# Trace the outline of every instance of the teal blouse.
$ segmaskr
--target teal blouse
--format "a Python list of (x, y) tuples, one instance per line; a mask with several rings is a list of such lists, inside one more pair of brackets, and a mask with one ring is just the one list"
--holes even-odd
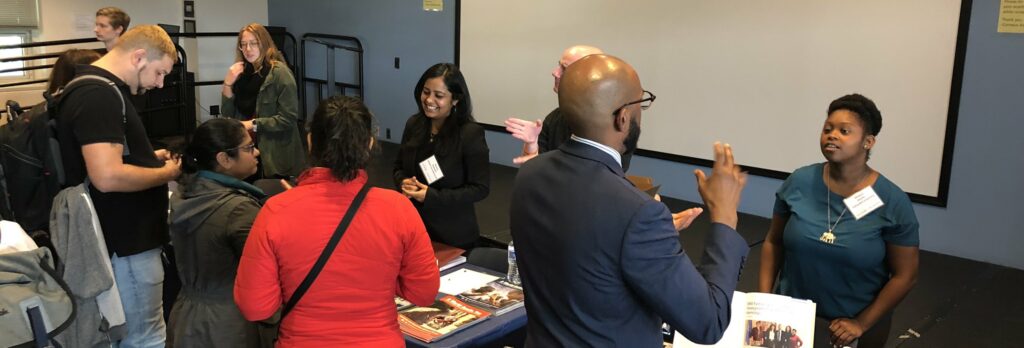
[(832, 224), (844, 211), (843, 197), (828, 190), (823, 181), (823, 162), (801, 168), (793, 172), (776, 193), (775, 214), (789, 217), (783, 234), (784, 256), (776, 292), (790, 297), (813, 300), (817, 305), (817, 315), (830, 320), (841, 317), (854, 317), (872, 302), (891, 276), (886, 260), (886, 245), (919, 246), (919, 224), (907, 193), (880, 174), (872, 187), (885, 205), (857, 220), (847, 210), (833, 230), (836, 239), (832, 245), (818, 240), (826, 230), (827, 193), (831, 204)]

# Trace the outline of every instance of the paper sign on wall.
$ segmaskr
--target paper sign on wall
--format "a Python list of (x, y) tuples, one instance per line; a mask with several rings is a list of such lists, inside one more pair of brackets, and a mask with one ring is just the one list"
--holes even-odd
[(90, 37), (95, 35), (93, 29), (95, 25), (95, 15), (91, 13), (79, 13), (74, 15), (73, 26), (73, 35), (76, 37)]
[(1001, 33), (1024, 33), (1024, 0), (1001, 0), (997, 31)]
[(423, 0), (423, 7), (424, 11), (433, 11), (438, 12), (443, 11), (443, 0)]

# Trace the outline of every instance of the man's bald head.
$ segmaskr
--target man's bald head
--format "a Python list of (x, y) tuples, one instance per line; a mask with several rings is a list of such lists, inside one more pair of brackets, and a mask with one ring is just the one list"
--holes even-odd
[(639, 99), (644, 95), (638, 75), (630, 65), (622, 60), (610, 55), (599, 54), (586, 56), (568, 67), (562, 76), (559, 94), (559, 108), (565, 114), (573, 133), (585, 138), (600, 142), (618, 149), (621, 145), (621, 139), (615, 140), (619, 137), (626, 138), (629, 120), (640, 117), (639, 110), (626, 109), (618, 115), (614, 114), (616, 110), (625, 104)]
[(554, 91), (557, 95), (561, 77), (567, 67), (583, 57), (594, 54), (603, 54), (602, 50), (596, 47), (587, 45), (575, 45), (564, 50), (560, 58), (558, 65), (552, 72), (552, 76), (554, 77)]

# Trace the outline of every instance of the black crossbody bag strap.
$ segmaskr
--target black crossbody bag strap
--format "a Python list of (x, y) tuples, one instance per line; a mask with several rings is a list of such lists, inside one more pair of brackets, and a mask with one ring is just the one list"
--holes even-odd
[(346, 230), (362, 202), (366, 196), (371, 187), (367, 182), (357, 194), (337, 228), (313, 267), (289, 299), (282, 311), (281, 318), (283, 319), (294, 307), (310, 287), (324, 267), (342, 238)]

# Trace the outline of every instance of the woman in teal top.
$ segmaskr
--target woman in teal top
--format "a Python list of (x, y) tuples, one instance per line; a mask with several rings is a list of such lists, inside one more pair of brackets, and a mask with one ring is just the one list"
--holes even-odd
[[(918, 270), (919, 225), (909, 198), (900, 188), (866, 164), (882, 123), (880, 112), (871, 100), (859, 94), (851, 94), (831, 102), (820, 138), (820, 146), (826, 162), (806, 166), (793, 172), (777, 192), (773, 218), (762, 250), (759, 290), (815, 301), (819, 320), (815, 334), (815, 346), (827, 346), (829, 339), (833, 344), (846, 345), (858, 339), (858, 347), (882, 347), (888, 337), (892, 310), (910, 290), (916, 281)], [(842, 200), (870, 187), (883, 205), (857, 219)]]
[(285, 178), (297, 176), (305, 169), (306, 154), (301, 141), (298, 125), (298, 98), (295, 79), (266, 29), (258, 23), (251, 23), (240, 30), (237, 43), (236, 63), (231, 66), (223, 81), (221, 109), (224, 116), (242, 120), (246, 130), (253, 133), (262, 152), (260, 160), (263, 178)]

